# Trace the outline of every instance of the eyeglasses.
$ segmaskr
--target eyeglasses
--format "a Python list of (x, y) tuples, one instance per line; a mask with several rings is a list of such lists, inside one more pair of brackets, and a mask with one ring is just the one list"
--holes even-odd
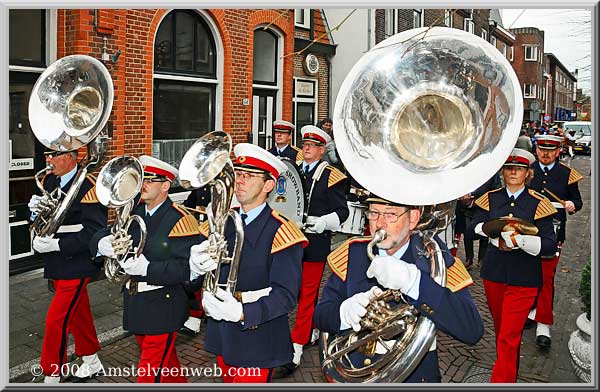
[(374, 221), (378, 220), (380, 215), (382, 215), (387, 223), (396, 223), (402, 215), (403, 215), (410, 211), (410, 209), (407, 209), (407, 210), (400, 214), (398, 214), (390, 212), (380, 212), (371, 210), (367, 211), (367, 216), (368, 220)]
[(236, 170), (235, 172), (236, 178), (239, 178), (245, 181), (249, 180), (251, 178), (256, 177), (260, 177), (264, 179), (265, 179), (265, 176), (262, 174), (254, 174), (244, 171)]
[(311, 143), (304, 143), (302, 144), (302, 148), (308, 147), (306, 148), (313, 148), (320, 147), (322, 146), (317, 144)]
[(48, 153), (44, 155), (49, 159), (52, 159), (63, 155), (71, 153), (68, 151), (66, 152), (58, 152)]

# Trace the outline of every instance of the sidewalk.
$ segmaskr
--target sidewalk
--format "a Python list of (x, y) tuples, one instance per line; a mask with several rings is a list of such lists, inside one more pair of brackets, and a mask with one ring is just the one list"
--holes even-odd
[[(546, 352), (538, 349), (535, 343), (535, 328), (524, 331), (518, 382), (529, 383), (580, 383), (574, 374), (567, 345), (571, 332), (576, 329), (575, 320), (582, 312), (578, 292), (578, 288), (582, 270), (591, 253), (591, 193), (590, 160), (586, 157), (578, 157), (571, 163), (584, 177), (579, 186), (584, 202), (583, 210), (569, 217), (566, 241), (556, 275), (555, 324), (552, 329), (552, 348)], [(44, 319), (51, 296), (47, 289), (47, 283), (40, 270), (10, 277), (10, 301), (9, 382), (31, 382), (34, 378), (29, 370), (38, 363), (44, 329)], [(479, 344), (472, 346), (465, 345), (438, 332), (438, 347), (443, 382), (454, 383), (489, 383), (490, 371), (495, 358), (495, 343), (491, 316), (487, 307), (478, 267), (473, 266), (471, 272), (475, 284), (469, 287), (485, 323), (485, 333)], [(118, 285), (102, 280), (89, 285), (91, 305), (102, 348), (99, 354), (106, 369), (131, 367), (137, 365), (139, 351), (135, 338), (122, 330), (122, 300)], [(214, 355), (204, 351), (204, 324), (200, 334), (193, 339), (180, 334), (177, 339), (177, 351), (183, 367), (212, 367), (215, 361)], [(275, 381), (285, 383), (324, 383), (321, 373), (317, 346), (306, 347), (301, 367), (290, 376)], [(135, 377), (100, 376), (88, 382), (101, 383), (135, 382)], [(200, 383), (221, 382), (220, 379), (196, 376), (187, 381)], [(465, 258), (462, 245), (458, 256)], [(69, 351), (71, 360), (73, 351), (71, 345)], [(327, 268), (324, 277), (330, 273)]]

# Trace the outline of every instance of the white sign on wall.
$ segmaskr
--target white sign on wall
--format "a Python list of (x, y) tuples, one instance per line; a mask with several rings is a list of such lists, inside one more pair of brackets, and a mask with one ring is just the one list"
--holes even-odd
[(20, 159), (11, 159), (10, 163), (10, 167), (9, 169), (10, 171), (17, 170), (26, 170), (33, 169), (34, 167), (33, 162), (33, 158), (24, 158)]

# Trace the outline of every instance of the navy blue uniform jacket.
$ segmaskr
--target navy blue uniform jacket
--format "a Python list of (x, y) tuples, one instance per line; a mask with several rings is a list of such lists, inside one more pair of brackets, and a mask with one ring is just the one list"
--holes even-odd
[[(483, 323), (468, 287), (473, 281), (460, 260), (454, 259), (443, 242), (436, 235), (436, 241), (442, 249), (447, 268), (447, 286), (443, 287), (437, 284), (430, 276), (430, 259), (419, 252), (423, 249), (423, 243), (419, 234), (412, 234), (408, 249), (402, 258), (405, 262), (415, 264), (421, 271), (419, 298), (415, 301), (406, 296), (407, 300), (424, 316), (432, 320), (438, 329), (465, 343), (474, 344), (483, 336)], [(375, 278), (367, 278), (366, 273), (370, 263), (366, 250), (371, 237), (356, 237), (347, 241), (328, 256), (328, 264), (333, 272), (328, 279), (323, 291), (322, 298), (315, 308), (314, 320), (319, 329), (336, 335), (340, 335), (340, 306), (343, 301), (357, 293), (368, 291), (373, 286), (380, 286)], [(404, 382), (440, 382), (441, 378), (439, 369), (437, 351), (433, 350), (427, 353), (421, 362)], [(355, 353), (354, 359), (357, 366), (363, 366), (364, 354)], [(373, 253), (378, 253), (376, 246)]]
[(494, 282), (526, 287), (542, 287), (542, 256), (553, 256), (556, 250), (556, 236), (552, 222), (552, 218), (556, 210), (549, 200), (542, 195), (526, 187), (513, 203), (510, 200), (505, 188), (501, 188), (487, 193), (480, 198), (476, 200), (477, 211), (468, 230), (473, 232), (477, 224), (497, 217), (512, 216), (524, 219), (536, 225), (539, 231), (537, 235), (541, 237), (541, 248), (540, 255), (533, 256), (518, 248), (508, 251), (502, 251), (493, 245), (489, 246), (481, 266), (481, 277)]
[[(189, 317), (189, 306), (188, 297), (184, 285), (190, 278), (189, 258), (191, 246), (200, 242), (198, 223), (194, 217), (175, 205), (168, 199), (150, 216), (145, 216), (145, 207), (143, 203), (137, 205), (132, 213), (143, 217), (147, 227), (147, 237), (143, 252), (149, 263), (146, 277), (132, 276), (132, 281), (145, 282), (152, 285), (163, 286), (163, 288), (130, 294), (128, 289), (123, 289), (124, 310), (123, 315), (123, 328), (135, 334), (146, 334), (155, 335), (177, 331)], [(98, 241), (103, 237), (110, 234), (108, 228), (95, 235), (92, 250), (96, 254)], [(139, 243), (139, 226), (133, 223), (130, 230), (135, 243)]]
[[(207, 351), (223, 356), (225, 363), (230, 366), (272, 368), (291, 362), (293, 352), (288, 315), (297, 306), (297, 298), (301, 284), (302, 264), (302, 249), (308, 241), (294, 223), (267, 205), (261, 212), (245, 229), (245, 236), (239, 264), (236, 292), (253, 291), (271, 287), (270, 293), (254, 302), (243, 304), (244, 322), (216, 321), (208, 316), (205, 346)], [(229, 219), (226, 229), (226, 237), (229, 243), (229, 253), (233, 250), (234, 228)], [(220, 283), (225, 283), (229, 273), (229, 263), (221, 266)], [(201, 226), (202, 240), (207, 239), (209, 222), (205, 221)]]
[[(551, 201), (557, 202), (558, 201), (545, 190), (546, 188), (561, 199), (565, 201), (569, 200), (573, 202), (577, 212), (583, 207), (582, 199), (578, 187), (578, 183), (583, 177), (576, 170), (556, 161), (554, 167), (546, 173), (540, 167), (539, 162), (536, 162), (531, 166), (534, 171), (534, 176), (530, 183), (529, 187), (537, 191), (548, 198)], [(567, 215), (564, 208), (558, 208), (558, 212), (554, 218), (562, 221), (557, 232), (557, 242), (564, 242), (566, 235), (566, 227)]]
[[(53, 238), (58, 238), (60, 251), (44, 253), (43, 256), (45, 264), (44, 277), (50, 279), (75, 279), (87, 277), (94, 277), (100, 272), (100, 266), (93, 262), (92, 253), (91, 255), (89, 245), (94, 233), (107, 226), (108, 209), (97, 200), (95, 188), (95, 178), (88, 174), (84, 180), (75, 199), (68, 210), (61, 226), (82, 224), (83, 228), (77, 232), (55, 234)], [(48, 173), (43, 180), (43, 186), (46, 191), (50, 192), (60, 186), (60, 177)], [(74, 176), (61, 190), (66, 193), (72, 185), (76, 176)]]
[[(343, 173), (333, 166), (330, 165), (326, 167), (321, 176), (315, 183), (310, 202), (308, 213), (309, 216), (323, 216), (335, 212), (338, 216), (341, 225), (349, 216), (349, 211), (345, 195), (347, 184), (347, 178)], [(323, 262), (331, 251), (331, 231), (325, 230), (322, 234), (310, 233), (305, 233), (310, 245), (305, 249), (303, 260), (313, 262)], [(317, 168), (321, 162), (320, 160), (308, 173), (303, 175), (305, 179), (307, 198)]]
[(271, 154), (272, 154), (276, 156), (280, 156), (289, 158), (292, 162), (296, 163), (300, 158), (298, 157), (302, 157), (301, 150), (298, 148), (289, 144), (280, 155), (278, 151), (277, 150), (277, 146), (275, 145), (268, 150)]

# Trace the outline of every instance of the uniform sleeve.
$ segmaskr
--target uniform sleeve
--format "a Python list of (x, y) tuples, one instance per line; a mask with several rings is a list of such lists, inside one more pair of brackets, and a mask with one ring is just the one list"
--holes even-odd
[(338, 334), (341, 325), (340, 314), (340, 307), (343, 301), (347, 299), (347, 295), (346, 284), (337, 275), (332, 273), (329, 277), (323, 289), (321, 299), (316, 306), (314, 313), (313, 320), (317, 327), (321, 330), (329, 333)]
[[(108, 208), (98, 202), (93, 203), (81, 203), (81, 223), (83, 227), (79, 232), (67, 234), (60, 238), (59, 243), (60, 251), (61, 255), (66, 257), (75, 255), (84, 252), (88, 252), (92, 238), (99, 230), (107, 227), (108, 213)], [(87, 186), (79, 194), (85, 194), (93, 187), (86, 181)]]
[(552, 256), (555, 254), (557, 246), (557, 238), (552, 221), (553, 214), (544, 218), (534, 221), (538, 229), (538, 235), (541, 239), (541, 245), (540, 256)]
[(341, 225), (349, 216), (349, 211), (345, 194), (347, 179), (345, 179), (335, 184), (329, 188), (329, 206), (331, 211), (337, 213)]
[(569, 200), (573, 202), (575, 207), (575, 211), (579, 211), (582, 207), (583, 203), (578, 186), (578, 182), (576, 182), (567, 186), (567, 196), (566, 200)]
[(303, 249), (301, 244), (296, 244), (273, 254), (269, 274), (269, 285), (272, 289), (269, 295), (263, 297), (255, 302), (243, 304), (244, 322), (243, 329), (251, 328), (287, 314), (293, 311), (296, 306), (302, 278), (302, 261)]
[(155, 285), (176, 285), (190, 280), (190, 270), (189, 265), (190, 247), (200, 242), (200, 235), (192, 235), (194, 236), (183, 237), (167, 238), (171, 245), (170, 259), (158, 260), (151, 260), (148, 266), (146, 281), (150, 284)]
[(473, 219), (469, 221), (466, 231), (470, 233), (473, 237), (477, 234), (474, 232), (475, 228), (479, 223), (486, 222), (489, 220), (489, 212), (483, 209), (476, 205), (474, 207), (474, 214)]
[(421, 273), (419, 293), (419, 298), (415, 301), (409, 300), (410, 303), (423, 315), (433, 321), (438, 329), (466, 344), (475, 344), (482, 338), (484, 330), (483, 322), (467, 286), (455, 292), (446, 287), (443, 287), (438, 284), (426, 273)]

